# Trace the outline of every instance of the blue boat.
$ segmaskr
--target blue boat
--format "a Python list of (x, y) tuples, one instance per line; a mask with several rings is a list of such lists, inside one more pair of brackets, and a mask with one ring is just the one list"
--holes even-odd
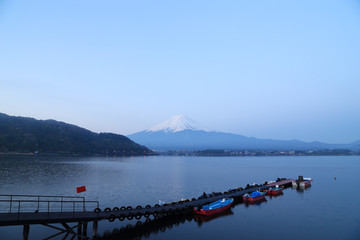
[(206, 215), (206, 216), (214, 214), (227, 210), (232, 204), (234, 200), (233, 198), (224, 198), (222, 199), (207, 205), (202, 206), (201, 209), (195, 208), (194, 209), (195, 213), (201, 215)]
[(243, 201), (246, 202), (254, 202), (259, 201), (265, 199), (265, 196), (267, 192), (263, 192), (255, 191), (256, 192), (251, 192), (253, 193), (243, 195)]

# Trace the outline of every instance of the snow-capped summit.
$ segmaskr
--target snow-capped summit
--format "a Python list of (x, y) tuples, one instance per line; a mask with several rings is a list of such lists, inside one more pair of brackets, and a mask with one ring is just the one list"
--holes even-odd
[(181, 114), (174, 116), (167, 120), (159, 124), (154, 126), (146, 131), (147, 132), (155, 132), (162, 131), (168, 133), (173, 133), (182, 131), (187, 130), (203, 131), (210, 132), (214, 131), (187, 117)]

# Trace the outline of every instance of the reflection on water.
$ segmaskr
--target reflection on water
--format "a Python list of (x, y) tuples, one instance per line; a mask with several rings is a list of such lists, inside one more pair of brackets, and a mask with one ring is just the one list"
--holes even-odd
[(307, 191), (310, 190), (311, 186), (311, 184), (307, 186), (296, 186), (298, 187), (292, 186), (292, 189), (294, 189), (299, 193), (301, 194), (305, 192), (303, 191)]
[(280, 193), (268, 195), (268, 198), (272, 199), (273, 198), (277, 198), (283, 196), (284, 194), (285, 193), (281, 192)]
[(202, 223), (211, 221), (218, 218), (225, 217), (229, 215), (233, 215), (234, 214), (232, 210), (231, 209), (227, 209), (227, 210), (221, 213), (216, 214), (207, 216), (201, 215), (196, 215), (195, 214), (194, 219), (198, 224), (198, 226), (202, 226)]
[(254, 205), (261, 206), (259, 205), (263, 204), (267, 202), (267, 200), (268, 199), (265, 198), (252, 202), (247, 201), (244, 203), (245, 207), (253, 206)]
[(144, 221), (138, 221), (134, 224), (127, 224), (126, 226), (119, 228), (115, 228), (111, 230), (107, 230), (102, 236), (98, 236), (97, 239), (101, 240), (102, 239), (140, 239), (144, 237), (148, 238), (151, 234), (155, 235), (160, 232), (162, 233), (173, 228), (174, 227), (184, 223), (193, 221), (193, 214), (187, 214), (189, 215), (165, 216), (159, 216), (152, 219), (148, 218)]
[(202, 224), (218, 218), (224, 217), (235, 214), (229, 209), (223, 213), (218, 214), (210, 216), (194, 216), (193, 214), (173, 216), (161, 216), (151, 219), (149, 218), (144, 221), (139, 221), (134, 224), (127, 224), (126, 226), (119, 228), (115, 228), (111, 230), (107, 230), (102, 236), (98, 236), (97, 239), (132, 239), (140, 239), (144, 237), (147, 238), (152, 235), (156, 235), (160, 232), (162, 233), (187, 222), (189, 223), (194, 221), (198, 224), (198, 228), (202, 226)]
[[(170, 230), (174, 227), (180, 226), (182, 224), (189, 223), (195, 221), (200, 229), (203, 225), (215, 220), (228, 217), (234, 215), (233, 209), (239, 205), (243, 205), (249, 208), (249, 203), (244, 203), (241, 197), (234, 199), (234, 203), (230, 208), (223, 212), (207, 216), (201, 215), (197, 215), (192, 212), (186, 214), (176, 215), (159, 215), (155, 217), (147, 218), (142, 221), (138, 221), (133, 224), (128, 224), (120, 228), (115, 228), (111, 230), (106, 230), (104, 234), (96, 238), (100, 240), (105, 239), (142, 239), (143, 237), (148, 238), (152, 235), (156, 235), (159, 233), (163, 233)], [(250, 205), (259, 205), (262, 201), (257, 202)]]

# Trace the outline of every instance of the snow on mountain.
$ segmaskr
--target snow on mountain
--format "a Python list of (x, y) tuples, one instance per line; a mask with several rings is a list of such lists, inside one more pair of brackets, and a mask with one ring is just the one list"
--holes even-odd
[(211, 132), (215, 131), (211, 129), (206, 127), (199, 123), (181, 114), (180, 115), (176, 115), (165, 121), (159, 124), (154, 126), (146, 131), (147, 132), (155, 132), (162, 131), (168, 133), (173, 133), (182, 131), (186, 130), (203, 131), (207, 132)]

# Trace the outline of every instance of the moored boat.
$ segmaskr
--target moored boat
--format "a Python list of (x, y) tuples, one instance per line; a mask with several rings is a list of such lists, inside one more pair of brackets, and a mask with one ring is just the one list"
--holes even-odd
[(249, 194), (244, 194), (243, 197), (243, 201), (250, 202), (254, 202), (259, 201), (264, 199), (267, 192), (262, 192), (257, 191), (253, 192)]
[(293, 180), (292, 182), (292, 186), (295, 187), (300, 187), (305, 188), (311, 186), (311, 182), (314, 181), (310, 178), (303, 178), (303, 176), (299, 176), (297, 180)]
[(195, 213), (200, 215), (204, 215), (206, 216), (222, 212), (230, 208), (234, 200), (233, 198), (224, 198), (222, 199), (217, 201), (201, 207), (200, 209), (197, 207), (194, 208)]
[(310, 178), (304, 178), (304, 181), (300, 182), (299, 186), (301, 187), (305, 187), (305, 188), (310, 186), (312, 181), (314, 181)]
[(272, 187), (267, 190), (267, 194), (270, 195), (277, 195), (281, 193), (282, 193), (283, 188), (284, 189), (283, 187), (279, 187), (277, 184), (276, 187)]

